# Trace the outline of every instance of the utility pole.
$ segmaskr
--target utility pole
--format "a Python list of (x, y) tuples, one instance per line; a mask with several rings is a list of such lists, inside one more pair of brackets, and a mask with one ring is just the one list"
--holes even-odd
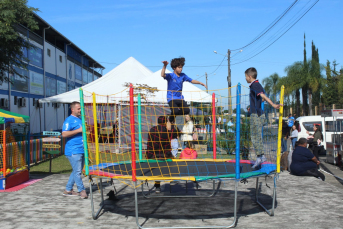
[[(231, 77), (230, 60), (230, 56), (231, 52), (229, 48), (228, 50), (228, 54), (227, 52), (228, 58), (228, 75), (227, 79), (228, 83), (228, 112), (230, 116), (232, 114), (232, 110), (231, 93)], [(206, 78), (207, 80), (207, 77)]]
[(206, 91), (208, 94), (208, 85), (207, 76), (207, 72), (205, 72), (206, 80)]

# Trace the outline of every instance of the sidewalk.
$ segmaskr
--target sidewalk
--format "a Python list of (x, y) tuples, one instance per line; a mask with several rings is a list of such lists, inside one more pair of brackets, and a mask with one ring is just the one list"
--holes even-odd
[[(0, 206), (1, 228), (96, 228), (136, 228), (134, 213), (134, 193), (133, 189), (115, 180), (115, 185), (119, 193), (117, 201), (106, 200), (107, 205), (98, 220), (93, 220), (91, 216), (90, 199), (84, 200), (74, 197), (62, 197), (62, 192), (68, 179), (68, 175), (62, 174), (56, 174), (43, 177), (32, 174), (32, 178), (43, 178), (43, 180), (17, 192), (9, 193), (0, 193)], [(343, 196), (341, 184), (327, 176), (327, 183), (313, 177), (298, 177), (289, 175), (288, 172), (282, 172), (277, 183), (277, 201), (274, 218), (269, 216), (254, 202), (256, 179), (249, 179), (247, 184), (240, 183), (238, 195), (238, 219), (237, 228), (341, 228), (343, 223)], [(183, 198), (169, 199), (165, 198), (159, 199), (145, 199), (139, 194), (140, 223), (145, 222), (144, 227), (177, 226), (181, 227), (192, 226), (230, 225), (233, 214), (233, 181), (228, 181), (220, 184), (220, 189), (214, 197), (210, 198), (187, 199)], [(260, 179), (262, 192), (261, 201), (270, 207), (272, 190), (266, 186), (265, 179)], [(205, 195), (200, 191), (195, 191), (193, 184), (189, 183), (189, 195)], [(210, 193), (212, 183), (200, 183), (202, 191), (206, 189), (205, 193)], [(95, 193), (95, 207), (100, 204), (100, 194), (96, 190), (98, 186), (92, 186)], [(184, 184), (173, 186), (172, 192), (185, 192)], [(162, 191), (160, 195), (169, 194), (169, 185), (162, 185)], [(107, 184), (105, 184), (105, 196), (112, 188)], [(89, 184), (86, 177), (84, 182), (88, 192)], [(267, 179), (268, 186), (272, 187), (272, 179)], [(326, 166), (332, 171), (332, 167)]]

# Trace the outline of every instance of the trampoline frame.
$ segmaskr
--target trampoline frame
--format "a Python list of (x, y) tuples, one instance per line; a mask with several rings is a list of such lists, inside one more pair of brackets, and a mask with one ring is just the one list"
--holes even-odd
[[(274, 173), (273, 184), (272, 208), (268, 210), (259, 200), (259, 178), (269, 176), (268, 174), (256, 176), (256, 180), (255, 201), (269, 216), (274, 216), (275, 207), (276, 199), (276, 189), (277, 173)], [(92, 186), (91, 182), (92, 180), (92, 176), (89, 176), (90, 190), (91, 207), (92, 213), (92, 219), (97, 220), (102, 210), (106, 205), (104, 199), (102, 180), (103, 177), (99, 177), (100, 181), (100, 185), (101, 201), (99, 209), (95, 212), (94, 205), (94, 200)], [(196, 227), (144, 227), (139, 224), (139, 219), (138, 196), (138, 190), (137, 181), (134, 182), (135, 188), (134, 187), (135, 203), (135, 212), (136, 224), (138, 228), (143, 229), (155, 229), (160, 228), (164, 229), (169, 228), (177, 229), (186, 228), (186, 229), (191, 228), (208, 228), (210, 227), (202, 227), (204, 226)], [(235, 191), (234, 204), (234, 216), (231, 224), (227, 226), (211, 226), (210, 228), (226, 228), (231, 228), (235, 226), (237, 222), (237, 191), (239, 182), (243, 179), (235, 179), (235, 186), (234, 193)], [(150, 198), (196, 198), (194, 197), (200, 198), (204, 198), (213, 197), (215, 192), (215, 188), (213, 193), (209, 196), (155, 196)], [(213, 180), (213, 189), (215, 186), (215, 180)], [(142, 192), (144, 198), (149, 198), (145, 196), (143, 192), (143, 187)], [(142, 187), (143, 185), (142, 181), (141, 183)], [(112, 183), (114, 187), (113, 182)], [(112, 177), (111, 180), (112, 181)]]

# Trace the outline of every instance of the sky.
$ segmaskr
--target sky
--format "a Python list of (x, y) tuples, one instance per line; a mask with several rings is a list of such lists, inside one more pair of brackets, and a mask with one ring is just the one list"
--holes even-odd
[[(244, 71), (250, 67), (256, 67), (259, 81), (275, 73), (285, 77), (285, 67), (295, 62), (303, 60), (304, 38), (306, 33), (307, 59), (311, 59), (311, 42), (313, 41), (319, 51), (320, 62), (326, 64), (327, 60), (331, 61), (336, 60), (340, 69), (343, 64), (343, 48), (342, 41), (343, 1), (339, 0), (321, 0), (291, 28), (288, 28), (299, 19), (317, 0), (299, 0), (275, 26), (259, 39), (247, 47), (241, 48), (252, 42), (288, 8), (293, 4), (294, 0), (275, 1), (271, 0), (242, 0), (238, 1), (216, 0), (175, 0), (171, 1), (129, 0), (99, 0), (95, 1), (85, 0), (81, 1), (61, 0), (57, 1), (35, 0), (29, 0), (28, 5), (39, 9), (38, 14), (46, 21), (89, 55), (105, 67), (104, 74), (111, 70), (131, 56), (154, 72), (161, 69), (163, 60), (169, 61), (176, 57), (182, 56), (186, 58), (186, 63), (183, 72), (193, 79), (197, 79), (205, 83), (204, 73), (208, 73), (208, 84), (210, 90), (227, 88), (227, 77), (228, 73), (227, 60), (225, 56), (228, 50), (236, 50), (231, 52), (231, 65), (232, 85), (236, 85), (240, 82), (243, 86), (248, 86), (244, 76)], [(201, 85), (197, 87), (204, 89)]]

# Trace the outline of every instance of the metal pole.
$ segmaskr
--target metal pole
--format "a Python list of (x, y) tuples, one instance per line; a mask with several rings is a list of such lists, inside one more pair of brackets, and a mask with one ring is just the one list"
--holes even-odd
[[(81, 87), (79, 90), (80, 99), (81, 109), (82, 131), (83, 129), (82, 134), (84, 147), (85, 155), (85, 173), (87, 177), (89, 174), (89, 160), (87, 140), (86, 132), (85, 113), (84, 100), (83, 91)], [(91, 187), (90, 188), (91, 190)]]
[(139, 160), (142, 160), (142, 130), (141, 113), (141, 95), (139, 92), (138, 97), (138, 126), (139, 142)]
[(207, 72), (205, 72), (206, 80), (206, 91), (208, 94), (208, 77)]
[(236, 179), (240, 179), (240, 112), (241, 106), (240, 102), (241, 98), (241, 85), (239, 82), (237, 87), (236, 108), (236, 153), (235, 157), (236, 161), (235, 163), (236, 167)]
[(212, 123), (213, 139), (213, 159), (216, 159), (216, 116), (215, 112), (216, 114), (215, 105), (215, 93), (213, 93), (212, 96)]
[[(283, 106), (280, 106), (279, 113), (279, 121), (278, 134), (278, 138), (277, 155), (277, 163), (276, 161), (277, 167), (277, 173), (280, 173), (280, 168), (281, 150), (281, 146), (282, 130), (283, 112)], [(284, 87), (283, 84), (281, 88), (280, 99), (280, 104), (283, 104), (284, 96)]]
[(230, 56), (231, 52), (229, 48), (228, 51), (228, 78), (227, 77), (228, 85), (228, 111), (230, 116), (232, 114), (232, 110), (231, 93), (231, 77), (230, 60)]
[(132, 177), (132, 181), (135, 182), (136, 182), (136, 160), (135, 141), (135, 129), (134, 110), (134, 98), (133, 87), (131, 83), (130, 86), (130, 118), (131, 136), (131, 159)]
[(96, 96), (94, 92), (92, 93), (93, 95), (93, 112), (94, 128), (95, 141), (96, 155), (96, 164), (99, 165), (99, 157), (100, 159), (99, 150), (99, 146), (98, 131), (97, 120), (96, 103)]

